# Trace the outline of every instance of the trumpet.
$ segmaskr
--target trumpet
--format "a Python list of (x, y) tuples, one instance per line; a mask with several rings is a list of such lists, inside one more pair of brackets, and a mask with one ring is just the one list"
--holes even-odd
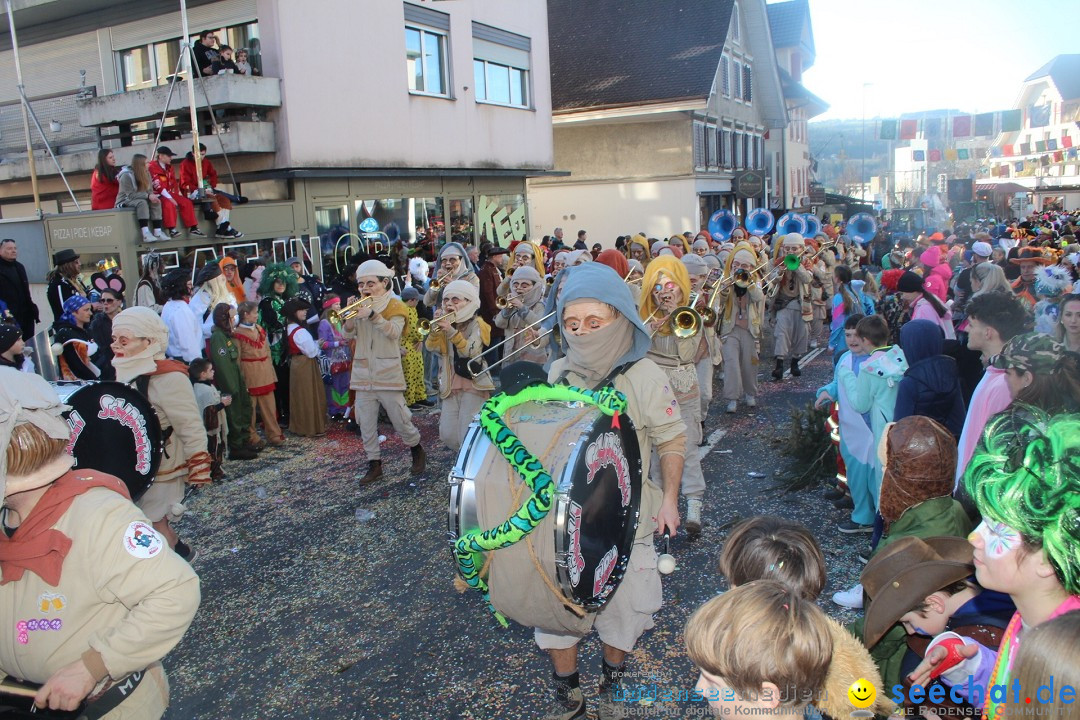
[[(556, 323), (556, 327), (540, 335), (531, 343), (525, 345), (500, 359), (485, 370), (482, 366), (482, 358), (471, 358), (467, 364), (469, 370), (475, 377), (497, 366), (509, 358), (523, 351), (531, 345), (536, 345), (542, 339), (552, 334), (558, 326)], [(488, 349), (490, 351), (502, 346), (545, 322), (556, 314), (558, 310), (554, 310), (546, 315), (505, 338)]]
[(641, 283), (643, 280), (643, 276), (635, 279), (631, 279), (630, 276), (633, 274), (634, 270), (631, 270), (622, 280), (627, 284), (632, 285)]
[(510, 300), (513, 298), (517, 298), (521, 296), (518, 294), (512, 294), (496, 298), (496, 306), (500, 309), (506, 309), (510, 307)]
[(374, 301), (373, 296), (365, 296), (340, 309), (331, 310), (328, 316), (332, 322), (344, 322), (352, 319), (358, 314), (359, 310), (372, 305)]
[(437, 291), (451, 278), (453, 271), (448, 271), (441, 276), (437, 276), (436, 278), (432, 279), (429, 285), (429, 289)]
[[(441, 325), (435, 324), (425, 318), (420, 320), (417, 327), (417, 332), (420, 334), (422, 338), (426, 338), (429, 334), (442, 332), (442, 328)], [(455, 318), (450, 322), (456, 322), (456, 312), (450, 313)], [(444, 316), (440, 316), (435, 320), (437, 321)]]

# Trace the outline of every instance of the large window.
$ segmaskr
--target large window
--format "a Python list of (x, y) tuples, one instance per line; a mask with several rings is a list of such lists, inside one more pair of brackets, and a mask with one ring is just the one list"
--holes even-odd
[(474, 89), (477, 102), (498, 104), (516, 107), (530, 107), (529, 76), (531, 45), (530, 38), (479, 23), (473, 22)]
[[(181, 46), (180, 38), (177, 37), (119, 51), (123, 86), (125, 91), (138, 90), (167, 84), (178, 67)], [(257, 21), (214, 30), (219, 46), (228, 44), (235, 51), (242, 48), (249, 50), (249, 61), (254, 68), (261, 73), (261, 53)], [(199, 40), (198, 36), (193, 36), (190, 41), (192, 45)]]
[(406, 26), (405, 31), (409, 89), (412, 92), (444, 96), (448, 96), (446, 38), (444, 34), (425, 28)]

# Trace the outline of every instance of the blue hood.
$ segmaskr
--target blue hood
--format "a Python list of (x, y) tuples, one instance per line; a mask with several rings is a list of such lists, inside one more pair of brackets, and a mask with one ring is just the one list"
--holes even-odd
[(910, 321), (902, 326), (900, 336), (900, 344), (910, 367), (923, 360), (943, 354), (944, 337), (941, 328), (936, 324), (928, 320), (919, 319)]
[[(615, 362), (614, 367), (644, 358), (651, 345), (651, 339), (639, 315), (637, 307), (628, 286), (614, 270), (602, 263), (587, 263), (583, 265), (565, 269), (557, 278), (557, 284), (553, 286), (551, 295), (556, 296), (560, 284), (563, 289), (558, 298), (556, 318), (561, 318), (565, 307), (571, 301), (584, 299), (595, 300), (611, 305), (628, 319), (634, 327), (634, 340), (629, 351)], [(566, 350), (566, 340), (563, 334), (563, 349)]]

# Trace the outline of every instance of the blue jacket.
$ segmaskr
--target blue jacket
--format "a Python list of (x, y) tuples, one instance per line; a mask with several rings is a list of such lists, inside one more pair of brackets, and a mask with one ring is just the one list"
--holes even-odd
[(900, 341), (909, 365), (899, 385), (894, 414), (895, 421), (913, 415), (926, 416), (942, 424), (957, 438), (962, 431), (966, 412), (956, 361), (951, 357), (942, 354), (944, 338), (939, 326), (929, 320), (912, 320), (902, 326)]

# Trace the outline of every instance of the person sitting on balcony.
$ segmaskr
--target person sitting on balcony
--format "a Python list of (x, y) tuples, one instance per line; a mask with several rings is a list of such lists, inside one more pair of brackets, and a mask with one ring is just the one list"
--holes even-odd
[(109, 210), (115, 208), (119, 184), (117, 178), (119, 171), (116, 166), (116, 158), (112, 149), (101, 149), (98, 154), (98, 160), (91, 177), (91, 210)]
[(215, 238), (233, 239), (243, 237), (243, 233), (231, 226), (230, 219), (232, 204), (231, 196), (217, 189), (218, 175), (211, 161), (206, 156), (206, 146), (200, 142), (199, 147), (204, 196), (201, 200), (198, 195), (199, 191), (198, 176), (196, 172), (195, 156), (192, 151), (187, 154), (180, 167), (180, 190), (189, 198), (194, 201), (198, 200), (202, 202), (204, 215), (217, 224)]
[(227, 45), (222, 45), (219, 49), (219, 55), (217, 60), (211, 65), (211, 74), (216, 75), (240, 74), (239, 70), (233, 59), (233, 49)]
[(199, 34), (199, 40), (192, 46), (193, 60), (193, 64), (198, 75), (207, 76), (213, 74), (212, 67), (214, 62), (218, 61), (219, 51), (213, 47), (217, 42), (215, 31), (209, 30), (205, 30)]
[(149, 164), (149, 170), (152, 180), (153, 191), (160, 196), (163, 220), (163, 225), (167, 228), (171, 237), (175, 238), (180, 234), (176, 227), (178, 213), (187, 228), (189, 237), (203, 238), (207, 236), (199, 229), (192, 202), (181, 191), (172, 163), (174, 154), (166, 145), (157, 148), (155, 161)]
[(250, 64), (248, 48), (239, 48), (236, 54), (236, 63), (237, 73), (249, 76), (257, 76), (261, 75), (260, 71)]
[[(162, 230), (162, 204), (159, 196), (152, 188), (153, 183), (147, 165), (147, 157), (142, 154), (134, 154), (131, 165), (123, 168), (117, 176), (117, 193), (114, 200), (114, 206), (118, 208), (135, 208), (143, 242), (152, 242), (170, 239)], [(96, 180), (99, 171), (93, 173)]]

